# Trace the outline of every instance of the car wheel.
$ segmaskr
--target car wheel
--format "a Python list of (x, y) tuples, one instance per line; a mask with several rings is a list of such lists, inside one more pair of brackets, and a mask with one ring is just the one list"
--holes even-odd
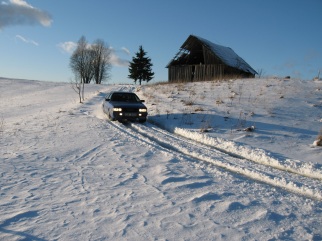
[(112, 121), (115, 121), (115, 118), (111, 117), (110, 113), (108, 111), (108, 119)]
[(145, 118), (143, 119), (139, 119), (139, 123), (145, 123), (147, 119)]

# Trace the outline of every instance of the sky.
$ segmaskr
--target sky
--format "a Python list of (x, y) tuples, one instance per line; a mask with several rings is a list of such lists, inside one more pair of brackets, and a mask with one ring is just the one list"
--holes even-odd
[(303, 1), (299, 0), (268, 1), (248, 0), (243, 1), (235, 0), (201, 0), (197, 2), (188, 0), (165, 0), (161, 1), (139, 0), (111, 0), (107, 1), (95, 0), (70, 0), (66, 1), (36, 0), (0, 0), (0, 77), (28, 79), (61, 82), (70, 82), (73, 76), (69, 66), (70, 57), (79, 39), (84, 36), (90, 44), (98, 39), (104, 40), (112, 51), (112, 66), (110, 83), (129, 83), (134, 82), (128, 78), (128, 64), (141, 45), (151, 59), (153, 65), (152, 69), (155, 74), (152, 82), (167, 81), (168, 75), (166, 66), (176, 54), (190, 34), (196, 35), (217, 44), (230, 47), (254, 69), (264, 76), (290, 77), (304, 79), (314, 79), (322, 69), (322, 30), (320, 26), (322, 22), (322, 0)]

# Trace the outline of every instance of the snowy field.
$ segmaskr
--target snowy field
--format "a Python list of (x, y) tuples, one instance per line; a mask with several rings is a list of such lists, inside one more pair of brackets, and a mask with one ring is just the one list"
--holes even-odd
[[(275, 79), (251, 79), (182, 84), (157, 84), (140, 86), (126, 85), (87, 85), (84, 104), (78, 103), (78, 97), (69, 84), (0, 78), (0, 240), (316, 240), (322, 240), (322, 148), (313, 144), (322, 131), (322, 81), (308, 81)], [(109, 121), (100, 108), (104, 97), (110, 90), (123, 90), (132, 91), (145, 100), (149, 111), (148, 122), (144, 124), (124, 124)]]

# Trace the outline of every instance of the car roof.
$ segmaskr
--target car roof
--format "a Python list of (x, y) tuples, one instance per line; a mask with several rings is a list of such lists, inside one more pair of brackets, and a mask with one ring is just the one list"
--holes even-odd
[(110, 94), (115, 94), (113, 93), (120, 94), (134, 94), (136, 93), (125, 91), (111, 91)]
[[(132, 99), (132, 98), (136, 100), (136, 101), (140, 101), (140, 99), (135, 93), (126, 91), (111, 91), (110, 93), (105, 96), (112, 99), (113, 98), (121, 98), (119, 97), (116, 96), (123, 96), (126, 98), (130, 98)], [(120, 99), (119, 100), (117, 99), (112, 100), (115, 101), (124, 101)], [(124, 97), (120, 97), (122, 98)]]

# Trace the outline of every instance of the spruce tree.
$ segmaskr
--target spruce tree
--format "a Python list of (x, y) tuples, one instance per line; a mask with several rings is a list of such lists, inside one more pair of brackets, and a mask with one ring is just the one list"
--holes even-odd
[(128, 78), (133, 79), (136, 85), (136, 81), (139, 80), (139, 81), (140, 86), (142, 81), (146, 81), (149, 82), (154, 76), (154, 72), (152, 72), (152, 66), (151, 59), (145, 55), (148, 54), (144, 51), (142, 46), (140, 46), (138, 51), (132, 59), (132, 62), (130, 62), (129, 69), (129, 73)]

